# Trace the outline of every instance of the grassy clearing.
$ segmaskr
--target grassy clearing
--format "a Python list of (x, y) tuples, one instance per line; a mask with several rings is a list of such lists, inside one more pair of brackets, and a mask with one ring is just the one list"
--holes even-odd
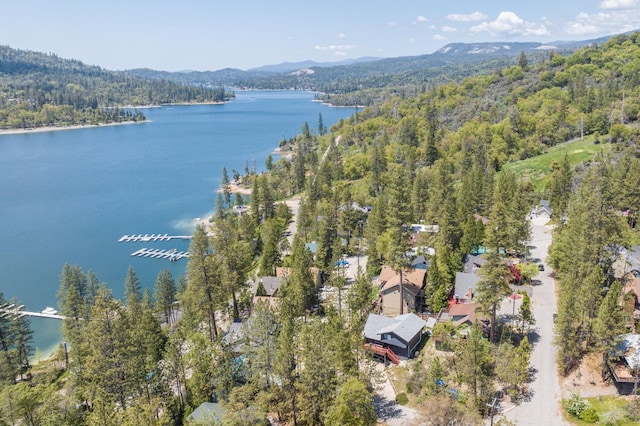
[[(590, 406), (594, 408), (599, 418), (598, 424), (606, 424), (620, 426), (629, 426), (638, 425), (638, 422), (629, 418), (628, 411), (629, 401), (623, 397), (617, 396), (603, 396), (599, 397), (587, 398)], [(586, 426), (594, 424), (576, 418), (568, 414), (566, 418), (571, 424), (581, 426)]]
[(507, 164), (503, 168), (502, 170), (511, 171), (531, 182), (536, 192), (540, 192), (544, 190), (549, 178), (552, 166), (554, 162), (561, 163), (566, 153), (572, 166), (586, 162), (594, 158), (600, 152), (607, 154), (611, 149), (613, 144), (607, 143), (596, 143), (592, 135), (582, 140), (576, 140), (551, 147), (547, 152), (541, 155), (527, 159)]

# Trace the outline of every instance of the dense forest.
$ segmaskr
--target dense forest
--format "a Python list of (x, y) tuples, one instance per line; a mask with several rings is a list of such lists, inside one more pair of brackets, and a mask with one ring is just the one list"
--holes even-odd
[(90, 125), (144, 120), (144, 115), (140, 111), (132, 112), (128, 107), (155, 105), (170, 103), (221, 102), (233, 95), (220, 88), (209, 88), (201, 86), (189, 86), (168, 81), (147, 79), (127, 75), (121, 72), (108, 71), (96, 66), (88, 66), (78, 61), (59, 58), (55, 55), (12, 49), (6, 46), (0, 46), (0, 129), (23, 129), (50, 126)]
[[(566, 57), (552, 52), (534, 64), (523, 52), (512, 66), (455, 82), (423, 86), (417, 93), (394, 94), (389, 101), (366, 108), (326, 130), (319, 116), (317, 130), (305, 122), (298, 136), (280, 143), (291, 155), (266, 159), (266, 172), (234, 176), (234, 183), (251, 189), (251, 200), (235, 195), (225, 168), (222, 172), (222, 191), (217, 194), (217, 210), (208, 227), (197, 226), (192, 239), (187, 275), (176, 278), (162, 270), (152, 289), (144, 289), (131, 268), (127, 273), (124, 301), (116, 299), (91, 271), (68, 265), (62, 270), (59, 298), (68, 353), (63, 346), (50, 362), (33, 368), (24, 360), (29, 346), (28, 326), (2, 316), (0, 332), (23, 336), (24, 343), (2, 341), (0, 418), (8, 424), (182, 424), (202, 402), (217, 401), (226, 408), (223, 425), (265, 424), (266, 415), (292, 425), (373, 425), (377, 421), (371, 398), (377, 381), (376, 364), (363, 349), (362, 329), (373, 304), (373, 280), (384, 264), (401, 273), (407, 269), (408, 223), (437, 224), (439, 231), (418, 244), (433, 248), (425, 289), (425, 310), (437, 312), (446, 306), (456, 273), (462, 269), (462, 256), (481, 246), (489, 249), (476, 294), (481, 319), (462, 336), (452, 323), (440, 322), (432, 335), (447, 350), (434, 350), (409, 363), (404, 384), (417, 409), (435, 424), (479, 424), (499, 390), (516, 402), (525, 397), (531, 346), (526, 336), (531, 317), (527, 301), (519, 314), (520, 327), (496, 322), (496, 306), (509, 295), (507, 258), (523, 259), (530, 235), (527, 213), (542, 197), (550, 200), (556, 225), (551, 255), (559, 286), (557, 337), (559, 369), (567, 375), (589, 351), (606, 351), (626, 326), (621, 285), (611, 277), (612, 256), (638, 238), (630, 227), (639, 213), (640, 159), (638, 121), (640, 110), (640, 33), (618, 36), (601, 45), (592, 45)], [(512, 163), (533, 158), (567, 142), (584, 137), (603, 148), (600, 154), (572, 165), (568, 157), (547, 166), (545, 188), (539, 192), (532, 181), (542, 176), (519, 175), (507, 168)], [(283, 266), (290, 272), (274, 303), (252, 303), (248, 279), (274, 273)], [(348, 288), (336, 263), (344, 255), (367, 254), (367, 268)], [(316, 272), (324, 285), (334, 287), (345, 301), (335, 307), (319, 299)], [(290, 243), (285, 231), (293, 213), (283, 201), (300, 196), (296, 232)], [(227, 330), (241, 320), (242, 340), (229, 340)], [(461, 393), (453, 400), (447, 387), (438, 383), (454, 383)], [(246, 215), (233, 214), (234, 209), (246, 203)], [(315, 254), (306, 248), (315, 241)], [(365, 212), (355, 206), (371, 206)]]

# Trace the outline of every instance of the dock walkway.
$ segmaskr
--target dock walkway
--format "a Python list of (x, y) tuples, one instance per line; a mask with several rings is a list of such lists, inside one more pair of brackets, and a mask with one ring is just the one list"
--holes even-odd
[(169, 241), (175, 239), (189, 240), (193, 237), (189, 235), (182, 235), (174, 236), (166, 234), (139, 234), (137, 235), (134, 234), (130, 235), (124, 235), (117, 241), (122, 242), (144, 242)]
[(20, 317), (25, 316), (46, 318), (63, 320), (67, 317), (61, 315), (44, 313), (41, 312), (23, 311), (24, 305), (17, 306), (13, 304), (8, 304), (0, 306), (0, 317), (11, 316), (15, 316)]
[(131, 256), (143, 257), (148, 258), (152, 258), (167, 259), (171, 261), (177, 261), (183, 258), (188, 258), (190, 253), (182, 251), (178, 251), (175, 249), (167, 250), (143, 248), (132, 253), (131, 252)]

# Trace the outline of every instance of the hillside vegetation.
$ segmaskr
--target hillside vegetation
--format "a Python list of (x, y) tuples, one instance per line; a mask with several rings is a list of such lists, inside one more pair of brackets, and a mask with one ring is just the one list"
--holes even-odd
[(214, 89), (197, 86), (189, 86), (168, 81), (146, 79), (83, 64), (79, 61), (59, 58), (55, 55), (12, 49), (6, 46), (0, 46), (0, 129), (21, 129), (48, 126), (62, 126), (106, 123), (145, 119), (141, 113), (120, 109), (124, 106), (143, 106), (169, 103), (222, 102), (228, 96), (222, 88)]
[[(501, 255), (523, 259), (529, 240), (528, 212), (543, 197), (549, 197), (558, 226), (551, 255), (560, 286), (557, 330), (560, 368), (567, 374), (588, 351), (608, 351), (622, 327), (621, 286), (611, 276), (612, 254), (627, 243), (630, 228), (640, 211), (640, 166), (637, 123), (640, 106), (640, 33), (619, 36), (566, 57), (550, 53), (543, 62), (534, 64), (523, 54), (516, 65), (461, 81), (430, 86), (363, 110), (328, 129), (303, 124), (300, 135), (280, 144), (290, 155), (265, 160), (266, 173), (246, 172), (233, 179), (253, 192), (245, 215), (232, 214), (232, 205), (246, 202), (239, 194), (233, 201), (231, 184), (225, 168), (211, 232), (198, 225), (191, 242), (188, 271), (177, 286), (169, 271), (160, 272), (153, 293), (144, 291), (131, 267), (125, 282), (126, 302), (118, 301), (91, 271), (85, 274), (79, 266), (64, 266), (59, 294), (65, 340), (71, 343), (68, 361), (61, 350), (50, 375), (35, 375), (32, 387), (15, 381), (29, 378), (29, 365), (23, 365), (29, 334), (22, 323), (9, 329), (10, 318), (1, 318), (0, 325), (21, 337), (21, 345), (0, 350), (2, 379), (6, 390), (0, 394), (1, 421), (13, 422), (8, 413), (29, 423), (33, 417), (43, 424), (180, 424), (201, 402), (217, 400), (229, 411), (224, 424), (264, 424), (264, 412), (288, 424), (309, 425), (376, 424), (372, 401), (375, 375), (363, 348), (362, 330), (371, 308), (372, 280), (385, 265), (396, 271), (406, 270), (410, 245), (408, 224), (437, 224), (438, 232), (424, 233), (414, 245), (432, 248), (424, 291), (424, 309), (435, 313), (446, 307), (463, 256), (482, 245), (489, 250), (475, 293), (478, 315), (487, 320), (468, 329), (465, 339), (457, 338), (454, 324), (446, 322), (433, 332), (453, 353), (433, 352), (428, 363), (411, 364), (404, 378), (416, 408), (443, 423), (479, 424), (499, 389), (516, 402), (526, 396), (531, 346), (525, 334), (532, 312), (521, 311), (522, 327), (498, 325), (496, 307), (514, 291), (506, 284), (511, 273)], [(269, 303), (252, 304), (248, 278), (274, 275), (278, 267), (288, 267), (289, 276)], [(348, 287), (338, 259), (367, 253), (367, 270)], [(240, 343), (242, 369), (234, 346), (223, 337), (229, 324), (243, 318), (246, 335)], [(282, 200), (300, 196), (295, 233), (287, 239), (291, 210)], [(317, 280), (337, 290), (337, 308), (319, 299)], [(456, 388), (456, 403), (449, 397), (450, 384)], [(315, 254), (305, 247), (314, 241)], [(566, 143), (585, 134), (585, 140)]]

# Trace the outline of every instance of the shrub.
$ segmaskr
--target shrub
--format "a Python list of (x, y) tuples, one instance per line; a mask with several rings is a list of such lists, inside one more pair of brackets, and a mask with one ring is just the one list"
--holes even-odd
[(404, 393), (399, 393), (396, 397), (395, 399), (396, 403), (400, 404), (401, 405), (406, 405), (409, 401), (407, 395)]
[(589, 402), (585, 399), (580, 396), (577, 392), (572, 392), (569, 398), (566, 403), (566, 408), (569, 413), (576, 417), (581, 418), (582, 413), (589, 408)]
[(592, 407), (588, 407), (582, 411), (579, 416), (580, 419), (588, 423), (594, 423), (598, 422), (599, 418), (597, 413), (595, 409)]

